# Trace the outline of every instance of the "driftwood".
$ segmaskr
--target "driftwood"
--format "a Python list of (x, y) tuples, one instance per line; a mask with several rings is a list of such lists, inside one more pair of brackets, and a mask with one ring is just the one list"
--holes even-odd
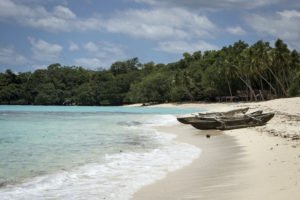
[(156, 105), (160, 103), (158, 102), (145, 102), (147, 103), (143, 103), (142, 106), (147, 106)]

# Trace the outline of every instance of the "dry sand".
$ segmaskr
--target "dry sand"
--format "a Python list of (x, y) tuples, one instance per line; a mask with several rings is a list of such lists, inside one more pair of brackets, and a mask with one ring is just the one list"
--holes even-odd
[[(194, 200), (198, 199), (263, 200), (269, 199), (276, 200), (288, 199), (289, 200), (300, 200), (300, 194), (300, 98), (288, 98), (256, 103), (204, 104), (165, 104), (156, 106), (169, 106), (192, 107), (216, 111), (223, 111), (239, 107), (250, 106), (250, 111), (263, 109), (265, 111), (271, 111), (276, 113), (275, 117), (265, 126), (225, 131), (205, 131), (197, 130), (187, 125), (178, 124), (172, 127), (159, 127), (160, 131), (176, 134), (178, 141), (189, 143), (202, 149), (202, 153), (198, 159), (194, 160), (192, 164), (182, 169), (168, 174), (166, 178), (143, 188), (134, 195), (133, 199), (140, 200), (152, 200), (156, 199), (169, 200), (174, 200), (185, 199)], [(213, 135), (209, 138), (205, 138), (207, 134)]]

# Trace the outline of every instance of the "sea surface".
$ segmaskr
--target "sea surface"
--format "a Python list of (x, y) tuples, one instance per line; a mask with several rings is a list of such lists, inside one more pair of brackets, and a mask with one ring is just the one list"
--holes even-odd
[(71, 107), (59, 106), (0, 106), (0, 199), (4, 200), (67, 199), (83, 199), (127, 200), (139, 189), (144, 186), (164, 177), (168, 172), (176, 170), (188, 164), (200, 155), (201, 150), (191, 145), (174, 141), (175, 136), (171, 134), (161, 133), (153, 128), (159, 125), (172, 125), (177, 123), (175, 115), (194, 112), (200, 110), (192, 109), (164, 108), (134, 107), (95, 107), (75, 106)]

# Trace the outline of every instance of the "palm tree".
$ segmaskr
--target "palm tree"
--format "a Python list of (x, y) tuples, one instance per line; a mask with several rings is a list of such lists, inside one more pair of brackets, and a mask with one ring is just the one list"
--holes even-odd
[(218, 75), (219, 73), (219, 77), (224, 77), (226, 82), (231, 99), (232, 101), (233, 93), (232, 91), (231, 80), (235, 79), (236, 69), (232, 64), (228, 58), (227, 52), (228, 54), (228, 48), (223, 48), (220, 52), (219, 56), (215, 63), (217, 70)]
[(268, 63), (270, 63), (270, 58), (268, 54), (270, 52), (271, 48), (268, 42), (259, 41), (253, 45), (249, 48), (249, 53), (251, 65), (252, 72), (259, 77), (260, 81), (261, 88), (259, 89), (263, 89), (263, 82), (264, 82), (269, 86), (271, 91), (273, 92), (275, 96), (277, 96), (277, 92), (275, 88), (272, 83), (268, 80), (266, 70), (268, 67)]
[(227, 70), (228, 68), (228, 74), (231, 74), (232, 77), (236, 77), (242, 81), (250, 92), (250, 99), (251, 101), (253, 97), (256, 102), (258, 100), (257, 99), (254, 91), (252, 85), (251, 80), (252, 72), (251, 72), (247, 54), (246, 53), (247, 47), (248, 49), (248, 44), (242, 41), (237, 41), (239, 42), (234, 43), (234, 45), (229, 47), (227, 50), (228, 51), (227, 58), (228, 65)]

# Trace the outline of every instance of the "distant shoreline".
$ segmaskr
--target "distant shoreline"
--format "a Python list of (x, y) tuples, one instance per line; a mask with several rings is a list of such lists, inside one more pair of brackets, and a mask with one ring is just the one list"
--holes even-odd
[[(255, 103), (264, 102), (266, 101), (241, 101), (229, 102), (231, 101), (226, 102), (206, 101), (185, 101), (181, 102), (171, 102), (161, 103), (157, 103), (146, 105), (143, 104), (148, 104), (147, 102), (145, 103), (139, 103), (111, 104), (93, 104), (89, 105), (89, 104), (84, 105), (76, 104), (72, 104), (68, 105), (64, 104), (0, 104), (0, 106), (71, 106), (69, 107), (76, 106), (117, 106), (129, 106), (127, 107), (136, 106), (150, 107), (157, 106), (162, 106), (164, 107), (172, 105), (173, 106), (183, 106), (185, 107), (189, 105), (199, 105), (197, 106), (204, 104), (202, 105), (217, 104), (224, 104), (228, 105), (233, 104), (252, 103)], [(268, 101), (272, 101), (270, 100), (265, 100)], [(275, 99), (274, 99), (272, 100), (277, 100)]]
[[(187, 101), (177, 102), (153, 103), (149, 102), (143, 103), (134, 103), (114, 104), (0, 104), (0, 106), (65, 106), (69, 107), (76, 106), (104, 106), (102, 107), (110, 106), (114, 106), (119, 107), (117, 106), (136, 107), (140, 106), (147, 107), (198, 107), (206, 107), (208, 106), (209, 108), (215, 106), (224, 110), (227, 110), (226, 106), (230, 106), (248, 104), (257, 104), (265, 102), (274, 101), (278, 100), (279, 99), (289, 99), (296, 98), (298, 97), (294, 97), (290, 98), (278, 98), (270, 100), (258, 101), (219, 101), (221, 102), (215, 101)], [(219, 106), (221, 105), (225, 105), (225, 107), (223, 106)]]

